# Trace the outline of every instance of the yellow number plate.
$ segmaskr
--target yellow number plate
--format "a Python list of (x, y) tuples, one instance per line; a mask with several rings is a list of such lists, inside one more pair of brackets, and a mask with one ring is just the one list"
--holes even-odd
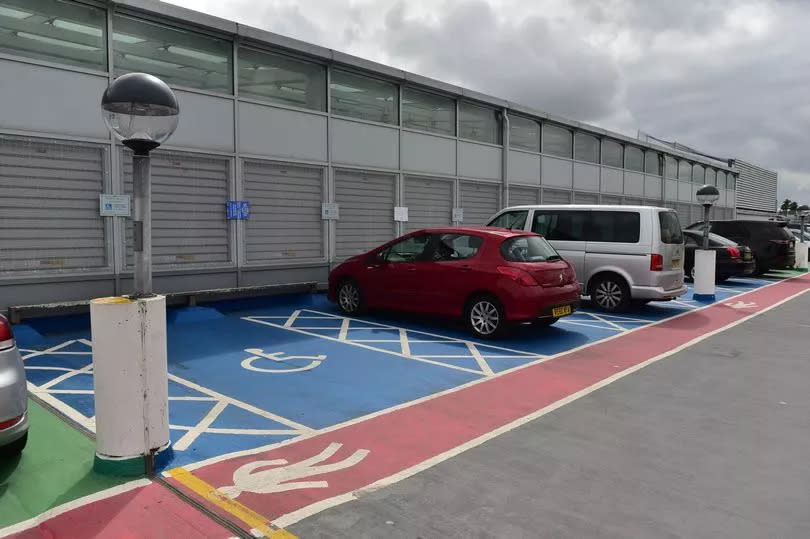
[(681, 266), (681, 259), (672, 259), (672, 268), (675, 269), (680, 268)]
[(552, 310), (552, 317), (560, 317), (572, 314), (572, 310), (570, 305), (554, 308)]

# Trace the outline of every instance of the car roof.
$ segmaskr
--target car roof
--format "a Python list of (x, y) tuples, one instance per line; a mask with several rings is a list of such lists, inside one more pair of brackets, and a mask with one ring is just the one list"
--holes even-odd
[(534, 233), (518, 229), (511, 229), (482, 226), (458, 226), (454, 227), (448, 227), (428, 228), (415, 231), (409, 234), (426, 233), (437, 234), (444, 233), (461, 234), (468, 233), (485, 235), (505, 238), (517, 236), (534, 235)]

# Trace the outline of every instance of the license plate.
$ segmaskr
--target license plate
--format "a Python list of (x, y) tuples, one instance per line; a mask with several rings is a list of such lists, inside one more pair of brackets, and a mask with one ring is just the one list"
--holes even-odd
[(681, 259), (677, 259), (673, 258), (672, 260), (672, 264), (671, 265), (673, 269), (677, 269), (681, 267)]
[(572, 309), (570, 305), (558, 307), (552, 309), (552, 317), (560, 317), (572, 314)]

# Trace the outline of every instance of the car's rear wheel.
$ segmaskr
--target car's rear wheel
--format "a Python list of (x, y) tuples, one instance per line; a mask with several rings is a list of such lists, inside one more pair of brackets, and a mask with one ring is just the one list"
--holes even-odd
[(630, 304), (631, 300), (629, 289), (625, 281), (621, 277), (612, 275), (604, 275), (596, 280), (591, 287), (590, 295), (592, 303), (599, 309), (606, 312), (621, 312), (627, 310)]
[(465, 312), (465, 320), (469, 329), (475, 336), (486, 339), (490, 339), (498, 337), (503, 331), (506, 324), (505, 312), (501, 304), (494, 296), (485, 295), (475, 297), (468, 302)]
[(338, 287), (337, 300), (338, 306), (343, 313), (350, 315), (354, 315), (362, 312), (364, 306), (362, 294), (358, 284), (354, 280), (348, 279), (342, 282)]
[(25, 448), (27, 443), (28, 433), (26, 432), (22, 437), (7, 445), (0, 447), (0, 455), (9, 456), (7, 457), (15, 456), (21, 453)]

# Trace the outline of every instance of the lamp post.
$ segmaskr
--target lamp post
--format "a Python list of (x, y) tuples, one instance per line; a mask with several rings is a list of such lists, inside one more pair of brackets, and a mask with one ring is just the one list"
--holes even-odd
[(165, 297), (152, 293), (150, 152), (167, 140), (177, 127), (179, 116), (178, 102), (172, 90), (160, 79), (144, 73), (131, 73), (117, 78), (102, 95), (101, 106), (104, 121), (114, 136), (133, 152), (133, 224), (134, 282), (132, 296), (98, 298), (91, 302), (91, 321), (96, 419), (96, 452), (94, 468), (97, 472), (125, 476), (150, 475), (167, 463), (172, 455), (168, 419), (168, 388)]
[(700, 301), (713, 301), (715, 297), (715, 252), (709, 248), (710, 210), (719, 197), (719, 192), (717, 188), (711, 185), (704, 185), (696, 192), (697, 200), (704, 206), (704, 225), (702, 249), (695, 250), (695, 263), (694, 290), (693, 299)]
[(805, 221), (808, 216), (810, 216), (810, 207), (807, 205), (802, 205), (797, 208), (800, 218), (800, 241), (797, 247), (795, 257), (795, 268), (800, 271), (808, 271), (808, 245), (805, 239)]
[(173, 91), (161, 80), (154, 76), (142, 73), (130, 73), (117, 78), (103, 94), (101, 104), (104, 120), (110, 130), (121, 143), (133, 151), (133, 182), (134, 204), (133, 238), (134, 268), (134, 297), (149, 297), (152, 293), (151, 258), (151, 217), (150, 152), (166, 141), (176, 129), (179, 118), (179, 107)]

